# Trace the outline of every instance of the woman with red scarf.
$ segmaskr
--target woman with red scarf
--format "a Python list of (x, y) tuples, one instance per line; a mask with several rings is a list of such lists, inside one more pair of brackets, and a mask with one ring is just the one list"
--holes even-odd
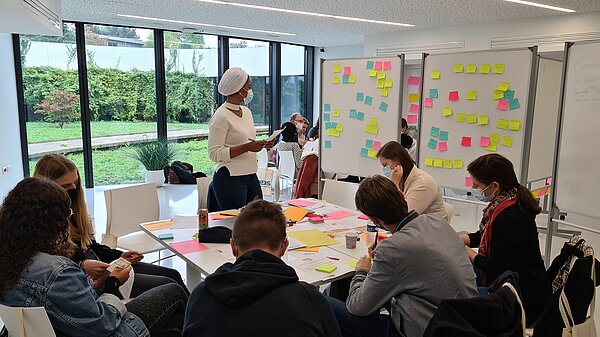
[[(509, 270), (519, 274), (519, 282), (528, 325), (533, 324), (537, 319), (551, 293), (551, 284), (547, 278), (539, 247), (538, 235), (535, 217), (541, 210), (537, 201), (528, 189), (519, 184), (511, 162), (500, 154), (490, 154), (479, 157), (469, 164), (467, 169), (472, 179), (472, 188), (481, 190), (480, 200), (490, 202), (483, 211), (483, 215), (478, 232), (460, 236), (465, 243), (467, 253), (477, 271), (481, 273), (482, 279), (478, 279), (478, 286), (488, 287), (501, 274)], [(478, 251), (474, 252), (473, 247), (478, 247)]]

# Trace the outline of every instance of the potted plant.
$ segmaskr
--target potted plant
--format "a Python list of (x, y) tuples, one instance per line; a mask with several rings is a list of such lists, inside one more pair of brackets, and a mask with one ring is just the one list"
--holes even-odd
[(167, 167), (175, 155), (174, 149), (170, 148), (166, 141), (152, 141), (136, 146), (133, 156), (135, 159), (142, 163), (146, 170), (146, 177), (145, 179), (146, 183), (154, 183), (158, 187), (163, 185), (165, 179), (164, 172), (164, 168)]

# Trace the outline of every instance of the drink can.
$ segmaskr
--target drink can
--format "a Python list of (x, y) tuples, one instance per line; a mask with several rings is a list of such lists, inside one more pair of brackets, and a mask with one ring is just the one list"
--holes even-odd
[(209, 213), (207, 209), (199, 209), (198, 212), (198, 227), (199, 231), (201, 231), (207, 229), (208, 229), (209, 217)]

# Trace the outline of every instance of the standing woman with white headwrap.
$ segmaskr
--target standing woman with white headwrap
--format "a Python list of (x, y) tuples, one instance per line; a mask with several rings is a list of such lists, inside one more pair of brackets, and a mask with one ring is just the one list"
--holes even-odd
[[(226, 97), (226, 102), (218, 108), (209, 123), (208, 151), (210, 159), (218, 164), (210, 188), (208, 202), (208, 209), (212, 212), (216, 211), (241, 208), (256, 198), (262, 199), (262, 191), (256, 174), (257, 168), (256, 152), (272, 146), (272, 142), (254, 141), (256, 134), (252, 114), (248, 107), (253, 95), (249, 75), (240, 68), (230, 68), (223, 75), (218, 86), (219, 93)], [(242, 101), (245, 106), (241, 106)]]

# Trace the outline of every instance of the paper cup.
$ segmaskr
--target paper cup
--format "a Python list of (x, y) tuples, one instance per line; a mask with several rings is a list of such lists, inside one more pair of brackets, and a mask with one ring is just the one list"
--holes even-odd
[(345, 236), (346, 244), (346, 248), (351, 249), (355, 249), (357, 244), (358, 238), (358, 234), (356, 233), (346, 233)]

